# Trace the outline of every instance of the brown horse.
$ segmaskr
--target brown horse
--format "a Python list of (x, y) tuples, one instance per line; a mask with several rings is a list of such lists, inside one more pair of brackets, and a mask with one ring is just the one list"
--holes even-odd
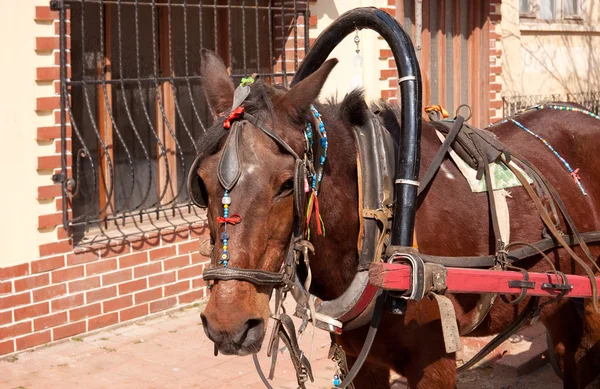
[[(338, 61), (329, 60), (310, 76), (287, 91), (256, 82), (244, 104), (245, 109), (262, 120), (300, 155), (304, 146), (303, 131), (310, 105), (316, 104), (323, 117), (329, 140), (328, 159), (319, 195), (320, 210), (326, 227), (326, 236), (312, 235), (311, 241), (317, 251), (310, 261), (313, 279), (310, 292), (325, 300), (334, 299), (344, 292), (356, 272), (359, 229), (356, 148), (352, 127), (366, 120), (367, 108), (360, 93), (350, 93), (340, 104), (321, 105), (314, 103), (329, 73)], [(276, 271), (280, 269), (292, 233), (294, 159), (258, 128), (246, 128), (241, 133), (240, 157), (242, 172), (236, 187), (231, 191), (232, 212), (242, 215), (242, 222), (229, 229), (230, 267)], [(575, 167), (579, 167), (581, 179), (589, 195), (583, 196), (564, 166), (541, 142), (511, 123), (500, 124), (490, 128), (503, 142), (535, 164), (558, 191), (580, 231), (600, 231), (600, 121), (576, 112), (538, 111), (519, 115), (519, 121), (545, 138)], [(445, 353), (437, 302), (427, 297), (418, 302), (410, 301), (405, 316), (385, 312), (370, 355), (354, 382), (357, 388), (389, 388), (390, 369), (408, 378), (410, 388), (454, 388), (456, 380), (455, 355)], [(447, 158), (442, 165), (419, 207), (416, 220), (416, 235), (420, 252), (436, 255), (487, 255), (494, 249), (486, 193), (473, 193), (454, 163)], [(243, 281), (216, 281), (202, 316), (205, 332), (221, 353), (245, 355), (259, 351), (265, 335), (271, 289)], [(550, 334), (564, 377), (565, 388), (585, 387), (600, 370), (600, 317), (587, 299), (578, 308), (575, 301), (564, 299), (544, 308), (540, 317)], [(197, 170), (208, 199), (208, 218), (211, 236), (217, 240), (222, 228), (215, 219), (222, 214), (221, 198), (224, 192), (217, 176), (217, 167), (227, 133), (220, 120), (199, 142), (201, 162)], [(217, 116), (228, 112), (232, 105), (234, 86), (221, 60), (210, 52), (203, 52), (202, 78), (210, 107)], [(530, 199), (521, 186), (510, 190), (511, 241), (535, 242), (541, 238), (542, 222)], [(472, 335), (481, 336), (498, 333), (507, 327), (525, 307), (528, 299), (513, 307), (497, 299), (490, 313)], [(471, 295), (451, 295), (460, 329), (473, 323), (478, 297)], [(440, 145), (432, 125), (423, 121), (421, 171), (425, 172)], [(360, 351), (367, 328), (343, 332), (336, 340), (348, 354), (350, 365)], [(582, 272), (560, 248), (550, 252), (559, 269), (569, 274)], [(543, 272), (549, 269), (548, 264), (535, 257), (519, 264), (529, 270)], [(598, 246), (591, 246), (596, 259), (600, 252)], [(217, 257), (222, 250), (216, 245)]]

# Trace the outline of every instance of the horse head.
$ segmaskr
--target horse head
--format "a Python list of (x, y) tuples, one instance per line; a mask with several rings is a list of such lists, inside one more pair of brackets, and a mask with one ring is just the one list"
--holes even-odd
[[(202, 60), (201, 76), (208, 104), (217, 118), (216, 123), (199, 141), (199, 154), (190, 176), (192, 196), (201, 196), (207, 208), (207, 216), (211, 239), (214, 243), (212, 267), (260, 270), (275, 273), (280, 272), (290, 244), (294, 221), (294, 186), (298, 157), (305, 154), (305, 128), (312, 104), (319, 94), (322, 86), (338, 60), (329, 60), (311, 75), (288, 90), (272, 87), (259, 80), (250, 86), (239, 107), (232, 107), (239, 97), (221, 59), (211, 52), (204, 50)], [(259, 352), (266, 330), (266, 324), (270, 315), (269, 302), (273, 286), (237, 279), (221, 279), (212, 285), (209, 301), (201, 316), (205, 332), (221, 353), (244, 355)], [(278, 137), (278, 142), (269, 133)]]

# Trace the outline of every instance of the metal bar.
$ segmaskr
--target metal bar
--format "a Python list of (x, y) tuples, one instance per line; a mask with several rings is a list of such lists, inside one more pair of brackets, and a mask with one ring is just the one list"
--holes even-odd
[[(185, 5), (181, 3), (174, 3), (171, 7), (182, 8), (184, 7), (193, 8), (227, 9), (242, 9), (245, 5), (211, 4), (207, 5), (202, 3), (196, 4), (189, 4)], [(118, 4), (120, 0), (84, 0), (85, 3), (98, 4), (102, 2), (105, 4)], [(156, 3), (153, 5), (149, 2), (142, 2), (138, 5), (154, 8), (166, 8), (168, 7), (167, 3)], [(120, 3), (126, 6), (135, 6), (138, 0), (126, 1), (121, 0)], [(287, 11), (294, 11), (294, 6), (284, 6), (281, 8)], [(68, 0), (64, 3), (76, 3), (81, 4), (83, 0)], [(270, 6), (258, 6), (258, 9), (265, 10), (269, 10)]]
[(358, 8), (347, 12), (340, 16), (338, 20), (323, 31), (303, 61), (293, 80), (292, 85), (305, 78), (321, 66), (332, 51), (343, 38), (358, 28), (369, 28), (379, 33), (386, 41), (392, 50), (398, 68), (399, 78), (406, 80), (400, 84), (401, 94), (401, 126), (403, 130), (398, 140), (400, 145), (397, 162), (395, 186), (395, 205), (391, 241), (392, 245), (412, 246), (417, 202), (417, 187), (409, 183), (418, 180), (419, 173), (421, 126), (422, 98), (421, 75), (414, 49), (410, 38), (395, 19), (384, 11), (373, 8)]
[(66, 10), (63, 2), (58, 10), (59, 18), (59, 46), (60, 66), (59, 70), (60, 74), (60, 125), (61, 147), (61, 177), (59, 181), (61, 185), (62, 197), (62, 216), (63, 228), (68, 231), (69, 229), (69, 219), (68, 212), (69, 208), (65, 202), (69, 197), (67, 182), (67, 152), (66, 143), (67, 137), (66, 124), (66, 101), (68, 98), (68, 92), (66, 83), (67, 75), (66, 69), (67, 65), (66, 56)]
[[(519, 281), (524, 280), (523, 273), (515, 271), (503, 271), (455, 268), (447, 267), (446, 285), (448, 293), (467, 294), (493, 293), (517, 295), (521, 293), (521, 288), (509, 287), (509, 281)], [(369, 273), (370, 283), (382, 289), (393, 291), (405, 291), (411, 288), (411, 266), (400, 264), (379, 263), (371, 266)], [(529, 281), (536, 283), (533, 289), (526, 289), (528, 296), (553, 297), (557, 295), (557, 291), (550, 289), (542, 289), (542, 283), (562, 283), (553, 274), (545, 273), (529, 272)], [(567, 282), (573, 286), (572, 290), (566, 292), (565, 297), (591, 297), (592, 292), (590, 279), (586, 276), (574, 275), (567, 275)], [(600, 286), (600, 277), (596, 277), (596, 283)]]
[(283, 84), (286, 88), (288, 86), (288, 82), (286, 68), (286, 44), (287, 40), (285, 36), (285, 11), (284, 6), (285, 0), (281, 0), (281, 59), (282, 73), (284, 74), (283, 79)]

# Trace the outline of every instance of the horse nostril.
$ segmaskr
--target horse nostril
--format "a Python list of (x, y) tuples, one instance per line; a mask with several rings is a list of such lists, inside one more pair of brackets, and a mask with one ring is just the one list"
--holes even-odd
[(264, 321), (261, 317), (256, 319), (250, 319), (246, 322), (245, 326), (245, 330), (240, 340), (243, 342), (248, 341), (253, 342), (262, 339), (263, 334), (264, 330)]

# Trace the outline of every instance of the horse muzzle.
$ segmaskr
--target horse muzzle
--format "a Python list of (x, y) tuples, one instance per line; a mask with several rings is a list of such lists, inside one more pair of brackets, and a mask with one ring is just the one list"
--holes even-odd
[(239, 326), (227, 328), (215, 328), (207, 316), (203, 313), (201, 316), (204, 330), (208, 338), (214, 342), (218, 351), (225, 355), (234, 355), (243, 356), (259, 352), (261, 348), (265, 333), (265, 324), (263, 318), (256, 318), (248, 319), (246, 322)]

